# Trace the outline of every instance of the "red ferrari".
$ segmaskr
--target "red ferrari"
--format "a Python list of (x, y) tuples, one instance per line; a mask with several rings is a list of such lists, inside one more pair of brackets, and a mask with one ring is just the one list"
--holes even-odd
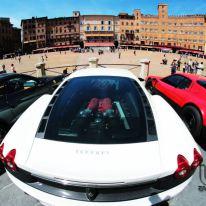
[(162, 96), (177, 110), (179, 114), (185, 122), (193, 136), (196, 137), (202, 137), (206, 136), (206, 78), (195, 75), (182, 73), (176, 73), (178, 74), (171, 75), (163, 78), (156, 76), (149, 76), (146, 81), (145, 87), (153, 94), (158, 94)]

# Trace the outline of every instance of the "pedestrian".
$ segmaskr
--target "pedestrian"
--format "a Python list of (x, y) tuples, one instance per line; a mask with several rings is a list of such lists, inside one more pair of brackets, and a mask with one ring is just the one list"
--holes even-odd
[(202, 74), (204, 70), (204, 65), (202, 61), (199, 65), (198, 63), (197, 71), (197, 75), (202, 75)]
[(183, 73), (187, 72), (187, 63), (185, 61), (183, 68)]
[(164, 65), (167, 65), (168, 59), (167, 61), (166, 54), (164, 54), (162, 61), (163, 66)]
[(15, 68), (14, 64), (11, 64), (11, 70), (13, 73), (17, 73), (17, 72)]
[(121, 52), (119, 52), (119, 60), (121, 57)]
[(45, 57), (41, 56), (41, 61), (44, 62), (44, 58)]
[(178, 60), (174, 59), (171, 65), (171, 74), (175, 74), (177, 70), (177, 65), (178, 67), (177, 62), (177, 61)]
[(187, 72), (191, 73), (192, 71), (192, 61), (193, 60), (189, 59), (188, 64), (189, 71)]
[(190, 67), (188, 63), (187, 62), (186, 72), (189, 73), (190, 73)]
[(18, 56), (18, 60), (20, 64), (21, 62), (21, 56)]
[(191, 70), (191, 74), (195, 74), (196, 68), (195, 62), (192, 62)]
[(0, 71), (0, 74), (5, 73), (7, 73), (4, 63), (2, 66), (2, 71)]
[(134, 54), (136, 57), (136, 50), (134, 50)]
[(177, 62), (177, 67), (178, 71), (180, 71), (181, 61), (181, 57)]
[(48, 57), (45, 53), (45, 58), (47, 62)]
[(194, 73), (197, 74), (197, 71), (199, 63), (198, 64), (197, 59), (194, 63), (195, 69)]

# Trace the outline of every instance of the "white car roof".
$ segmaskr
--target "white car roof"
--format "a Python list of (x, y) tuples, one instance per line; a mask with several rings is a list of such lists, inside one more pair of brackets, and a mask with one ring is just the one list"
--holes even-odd
[(66, 80), (69, 79), (77, 77), (88, 76), (112, 76), (125, 77), (130, 78), (136, 80), (136, 78), (134, 74), (126, 69), (114, 68), (103, 68), (100, 67), (96, 68), (91, 68), (81, 69), (76, 71), (69, 76)]

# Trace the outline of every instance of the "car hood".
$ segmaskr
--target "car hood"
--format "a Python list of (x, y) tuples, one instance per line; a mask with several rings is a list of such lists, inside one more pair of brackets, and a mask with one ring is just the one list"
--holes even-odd
[(85, 182), (89, 183), (104, 184), (138, 182), (143, 182), (151, 180), (155, 180), (160, 176), (161, 166), (158, 141), (142, 143), (115, 145), (92, 145), (82, 144), (66, 143), (36, 138), (34, 142), (28, 159), (26, 163), (26, 169), (35, 175), (53, 179), (73, 181), (76, 182)]

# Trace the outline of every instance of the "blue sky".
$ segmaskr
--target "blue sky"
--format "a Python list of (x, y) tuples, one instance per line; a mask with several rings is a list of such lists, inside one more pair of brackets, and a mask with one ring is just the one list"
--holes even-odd
[(53, 17), (68, 16), (72, 15), (72, 11), (79, 10), (83, 14), (112, 14), (116, 15), (120, 12), (125, 12), (132, 13), (133, 9), (137, 8), (141, 9), (142, 13), (147, 14), (157, 14), (157, 7), (158, 3), (169, 3), (169, 15), (186, 14), (206, 14), (206, 0), (186, 0), (182, 1), (178, 0), (161, 0), (163, 1), (155, 0), (0, 0), (0, 17), (10, 17), (12, 22), (15, 26), (20, 27), (20, 23), (21, 19), (31, 18), (33, 16), (39, 16), (37, 17), (47, 16), (51, 18)]

